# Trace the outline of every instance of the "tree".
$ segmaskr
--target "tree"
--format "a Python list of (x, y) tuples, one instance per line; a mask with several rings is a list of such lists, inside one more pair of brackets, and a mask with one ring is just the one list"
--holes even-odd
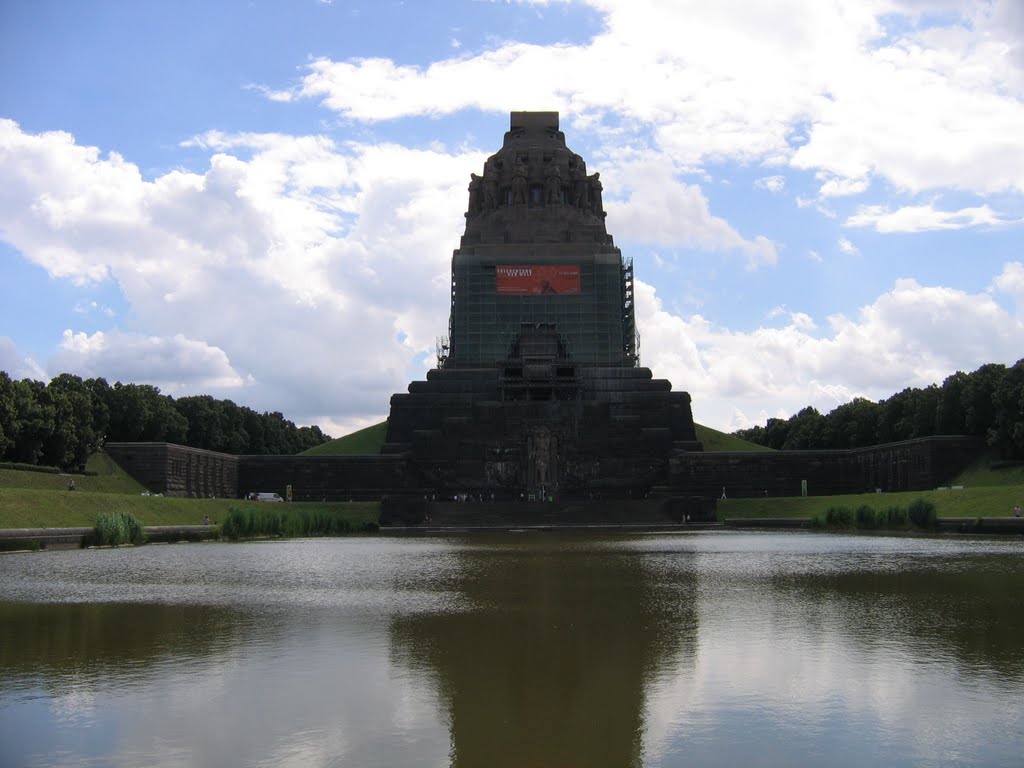
[(825, 447), (837, 449), (863, 447), (878, 444), (878, 425), (882, 410), (878, 404), (865, 398), (855, 398), (851, 402), (837, 407), (825, 417), (823, 427)]
[(813, 449), (825, 447), (825, 418), (815, 408), (807, 406), (791, 418), (788, 433), (782, 448), (794, 450), (803, 449)]
[(17, 429), (17, 412), (15, 404), (15, 385), (6, 372), (0, 371), (0, 459), (5, 459), (14, 448)]
[(16, 425), (14, 437), (14, 446), (10, 456), (16, 461), (32, 464), (38, 463), (43, 453), (43, 446), (55, 427), (53, 408), (46, 403), (43, 395), (44, 385), (38, 381), (25, 379), (13, 383), (13, 403)]
[(966, 430), (962, 393), (967, 380), (967, 375), (960, 370), (943, 380), (939, 394), (936, 415), (935, 434), (944, 435), (956, 435), (965, 434)]
[(189, 422), (177, 411), (171, 398), (160, 394), (160, 389), (151, 385), (123, 384), (117, 381), (111, 391), (109, 440), (130, 442), (161, 441), (184, 444), (187, 440)]
[(94, 410), (92, 392), (79, 377), (64, 373), (51, 380), (40, 393), (43, 400), (52, 409), (54, 416), (54, 428), (44, 441), (42, 459), (45, 464), (62, 467), (83, 465), (98, 442), (98, 437), (93, 420)]
[(999, 364), (986, 364), (966, 377), (961, 393), (961, 401), (964, 413), (964, 426), (967, 434), (984, 436), (995, 422), (995, 409), (994, 396), (1006, 372), (1006, 366)]
[(1024, 458), (1024, 358), (1004, 373), (993, 394), (994, 421), (988, 432), (988, 443), (999, 450), (1000, 454), (1006, 458)]

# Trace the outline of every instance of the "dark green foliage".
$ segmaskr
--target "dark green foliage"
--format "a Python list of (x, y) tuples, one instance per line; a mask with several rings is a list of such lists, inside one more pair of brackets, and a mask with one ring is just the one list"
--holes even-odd
[(884, 511), (885, 519), (884, 527), (891, 530), (908, 528), (910, 524), (909, 517), (906, 509), (899, 507), (889, 507)]
[(28, 465), (44, 464), (64, 468), (79, 468), (104, 441), (144, 441), (169, 442), (233, 454), (295, 454), (331, 440), (317, 426), (298, 427), (278, 412), (260, 414), (227, 400), (216, 400), (209, 396), (186, 397), (176, 401), (153, 386), (116, 383), (112, 386), (101, 378), (83, 380), (71, 374), (60, 374), (47, 384), (27, 379), (16, 381), (0, 370), (0, 459)]
[(823, 527), (834, 528), (850, 528), (854, 527), (855, 515), (848, 507), (831, 507), (827, 509), (823, 520), (816, 520), (817, 524)]
[(221, 535), (232, 540), (261, 537), (303, 537), (340, 536), (355, 532), (373, 531), (377, 529), (376, 523), (354, 526), (344, 517), (320, 510), (308, 510), (290, 505), (268, 505), (243, 509), (232, 507), (221, 525)]
[(948, 377), (941, 386), (933, 385), (922, 389), (909, 388), (877, 403), (861, 398), (840, 406), (823, 416), (810, 406), (787, 419), (770, 418), (764, 427), (757, 426), (733, 433), (736, 437), (777, 450), (854, 448), (937, 435), (980, 435), (1005, 458), (1024, 458), (1024, 358), (1009, 368), (1000, 364), (986, 364), (970, 374), (958, 372)]
[(937, 517), (934, 505), (925, 499), (916, 499), (908, 509), (894, 506), (881, 510), (876, 510), (869, 505), (863, 504), (854, 511), (846, 507), (829, 507), (824, 514), (813, 518), (813, 525), (819, 528), (869, 530), (904, 530), (911, 527), (924, 530), (931, 530), (937, 527)]
[(60, 468), (49, 466), (28, 464), (15, 462), (0, 462), (0, 469), (4, 469), (24, 471), (29, 471), (50, 474), (60, 474)]
[(145, 542), (145, 535), (141, 522), (131, 514), (124, 512), (115, 512), (98, 516), (95, 525), (93, 535), (88, 543), (99, 546), (118, 546), (126, 544), (141, 544)]
[(869, 530), (881, 527), (879, 516), (871, 506), (864, 504), (857, 508), (855, 514), (856, 527), (859, 529)]
[(937, 523), (937, 517), (934, 505), (929, 501), (922, 499), (918, 499), (911, 503), (908, 510), (908, 514), (910, 522), (914, 527), (924, 529), (932, 529), (936, 527)]

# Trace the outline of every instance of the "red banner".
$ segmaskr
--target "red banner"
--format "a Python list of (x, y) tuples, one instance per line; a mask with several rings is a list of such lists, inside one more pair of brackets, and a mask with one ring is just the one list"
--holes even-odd
[(544, 294), (575, 295), (580, 293), (580, 273), (578, 265), (561, 265), (557, 266), (539, 265), (497, 265), (496, 270), (496, 292), (500, 295), (539, 295)]

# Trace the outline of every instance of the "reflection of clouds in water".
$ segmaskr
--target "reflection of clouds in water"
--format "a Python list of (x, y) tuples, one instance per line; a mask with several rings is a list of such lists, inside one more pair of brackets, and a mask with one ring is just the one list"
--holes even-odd
[(96, 706), (96, 697), (92, 686), (79, 684), (72, 680), (67, 680), (63, 689), (51, 698), (49, 704), (49, 711), (55, 720), (74, 723), (83, 720), (91, 720), (95, 714)]
[(407, 675), (399, 680), (387, 655), (387, 625), (346, 615), (309, 614), (303, 610), (280, 613), (272, 608), (261, 623), (245, 625), (252, 634), (204, 668), (202, 674), (159, 674), (159, 689), (136, 689), (133, 694), (104, 705), (118, 709), (114, 719), (123, 724), (123, 742), (118, 745), (119, 756), (145, 755), (162, 733), (189, 734), (183, 762), (170, 759), (182, 746), (176, 746), (160, 764), (197, 764), (190, 756), (201, 755), (212, 764), (307, 766), (345, 765), (376, 766), (374, 752), (384, 737), (398, 740), (387, 752), (392, 757), (402, 752), (401, 742), (406, 742), (408, 764), (441, 765), (448, 753), (447, 728), (428, 683)]
[[(741, 541), (718, 540), (710, 546), (719, 553), (698, 552), (688, 543), (647, 563), (660, 580), (670, 582), (680, 574), (697, 575), (698, 634), (694, 659), (683, 659), (648, 688), (645, 712), (645, 755), (655, 765), (680, 755), (700, 756), (725, 721), (735, 720), (730, 736), (735, 759), (757, 758), (769, 732), (773, 741), (789, 738), (832, 764), (866, 765), (885, 756), (886, 745), (897, 745), (914, 764), (947, 764), (984, 756), (994, 733), (1005, 750), (1005, 734), (1022, 732), (1024, 716), (1015, 701), (1020, 692), (993, 669), (976, 668), (946, 643), (947, 635), (927, 625), (944, 610), (940, 595), (917, 593), (917, 583), (888, 582), (905, 570), (943, 571), (943, 555), (1020, 553), (1020, 545), (921, 541), (893, 538), (868, 541), (855, 537), (811, 536), (782, 541), (781, 551), (758, 551), (756, 537)], [(870, 586), (851, 585), (850, 581), (866, 572)], [(849, 742), (850, 756), (838, 758), (844, 742)]]

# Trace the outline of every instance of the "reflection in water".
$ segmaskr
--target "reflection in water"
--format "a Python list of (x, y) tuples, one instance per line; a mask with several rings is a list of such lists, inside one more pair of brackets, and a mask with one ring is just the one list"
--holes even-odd
[(0, 765), (574, 766), (779, 765), (1019, 765), (1024, 746), (1024, 541), (742, 533), (679, 536), (565, 537), (546, 534), (440, 539), (373, 538), (232, 545), (206, 544), (0, 557)]
[(470, 611), (399, 616), (392, 621), (393, 653), (398, 662), (433, 672), (451, 718), (452, 766), (629, 766), (642, 764), (644, 684), (665, 660), (692, 655), (695, 632), (693, 578), (677, 581), (673, 599), (663, 599), (658, 585), (648, 579), (639, 557), (615, 544), (592, 540), (528, 535), (528, 540), (494, 546), (466, 546), (460, 550), (459, 589), (470, 599)]

